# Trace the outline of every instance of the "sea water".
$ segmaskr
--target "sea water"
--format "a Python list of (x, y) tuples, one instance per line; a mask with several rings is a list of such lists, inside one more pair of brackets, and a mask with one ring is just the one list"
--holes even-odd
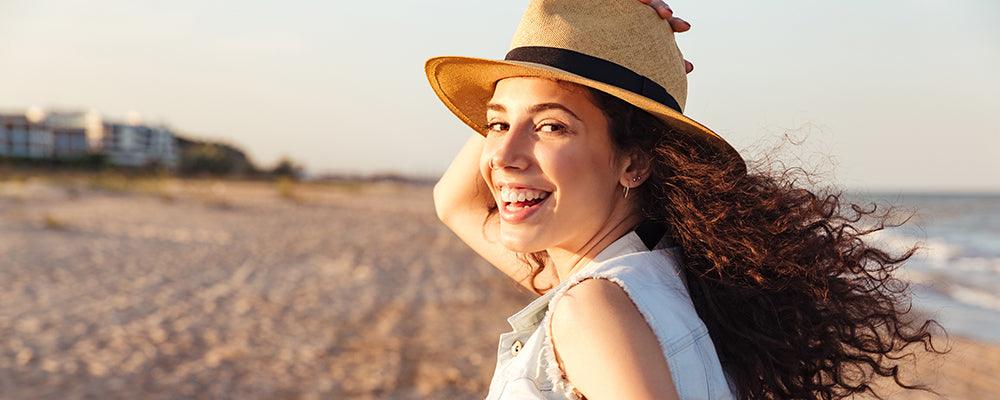
[(936, 320), (950, 333), (1000, 343), (1000, 194), (957, 194), (857, 193), (850, 196), (861, 204), (875, 202), (880, 206), (888, 203), (901, 207), (898, 213), (902, 216), (912, 215), (911, 219), (901, 226), (887, 229), (872, 235), (873, 240), (898, 254), (900, 250), (916, 245), (922, 248), (898, 270), (898, 276), (909, 282), (912, 290), (914, 308)]

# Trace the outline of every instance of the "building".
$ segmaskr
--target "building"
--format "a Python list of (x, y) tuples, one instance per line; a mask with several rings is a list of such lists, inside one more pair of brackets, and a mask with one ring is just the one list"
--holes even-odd
[(54, 136), (52, 131), (41, 121), (31, 117), (30, 113), (23, 114), (0, 114), (0, 156), (24, 158), (42, 158), (54, 156)]
[(105, 120), (97, 112), (57, 111), (44, 113), (37, 109), (31, 109), (24, 113), (12, 113), (0, 114), (0, 157), (72, 159), (92, 154), (104, 154), (112, 165), (131, 167), (159, 166), (173, 169), (177, 167), (179, 160), (177, 140), (174, 133), (165, 126), (151, 126), (138, 123), (125, 123)]
[(88, 139), (88, 120), (91, 116), (90, 113), (76, 112), (52, 112), (44, 115), (44, 125), (52, 131), (53, 139), (53, 147), (52, 156), (58, 158), (77, 158), (85, 156), (92, 151)]
[(175, 136), (172, 131), (165, 127), (155, 127), (139, 124), (129, 124), (114, 122), (110, 122), (101, 124), (101, 131), (98, 135), (97, 148), (108, 157), (109, 162), (115, 165), (134, 167), (157, 165), (172, 169), (177, 167), (178, 159), (177, 148)]

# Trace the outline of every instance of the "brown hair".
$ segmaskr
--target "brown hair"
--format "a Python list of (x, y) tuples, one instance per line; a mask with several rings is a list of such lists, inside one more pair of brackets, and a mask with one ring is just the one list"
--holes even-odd
[[(941, 326), (931, 319), (921, 322), (910, 314), (910, 296), (907, 284), (891, 274), (919, 249), (914, 246), (898, 256), (873, 245), (866, 235), (907, 222), (893, 223), (896, 211), (891, 207), (879, 212), (876, 203), (867, 208), (847, 201), (839, 191), (800, 188), (802, 178), (811, 183), (811, 175), (798, 167), (773, 172), (769, 165), (750, 165), (747, 174), (735, 162), (723, 159), (701, 140), (680, 134), (647, 112), (599, 90), (585, 88), (608, 119), (612, 141), (618, 154), (639, 151), (652, 161), (651, 176), (636, 191), (639, 211), (646, 220), (660, 224), (683, 253), (683, 270), (696, 311), (707, 326), (721, 362), (742, 399), (799, 398), (834, 399), (868, 391), (879, 397), (869, 384), (884, 376), (903, 388), (932, 391), (921, 385), (903, 383), (898, 359), (913, 353), (904, 353), (909, 346), (922, 343), (924, 350), (943, 354), (932, 344), (930, 328)], [(546, 251), (519, 255), (530, 270), (533, 281), (549, 262)], [(552, 287), (534, 290), (540, 295)]]

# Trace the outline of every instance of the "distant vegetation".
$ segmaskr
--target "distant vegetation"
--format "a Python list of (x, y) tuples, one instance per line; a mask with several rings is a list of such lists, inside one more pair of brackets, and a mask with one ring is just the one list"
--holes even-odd
[[(199, 140), (176, 135), (179, 159), (176, 169), (169, 169), (155, 163), (148, 164), (142, 167), (125, 167), (112, 165), (104, 154), (96, 153), (74, 158), (28, 158), (0, 156), (0, 177), (6, 176), (10, 177), (12, 170), (22, 170), (29, 175), (34, 171), (61, 171), (102, 172), (112, 172), (124, 176), (153, 176), (157, 177), (172, 176), (196, 178), (216, 178), (282, 180), (281, 188), (288, 188), (288, 181), (299, 181), (307, 177), (303, 165), (286, 156), (281, 158), (272, 167), (261, 167), (255, 164), (242, 149), (232, 144), (216, 141)], [(357, 183), (401, 183), (423, 185), (430, 185), (437, 181), (438, 177), (420, 177), (391, 173), (358, 174), (342, 173), (326, 173), (309, 177), (308, 181), (338, 184)], [(284, 193), (289, 190), (279, 190)]]
[(233, 145), (220, 142), (200, 141), (177, 136), (180, 155), (180, 160), (177, 173), (182, 176), (205, 176), (251, 178), (280, 178), (298, 180), (304, 176), (304, 167), (286, 156), (280, 159), (273, 168), (260, 168), (251, 161), (244, 151)]
[(180, 154), (180, 159), (177, 172), (181, 175), (188, 176), (239, 176), (256, 175), (260, 173), (259, 169), (253, 164), (242, 150), (232, 145), (218, 142), (199, 141), (178, 136), (177, 141)]
[(176, 136), (179, 158), (177, 168), (172, 170), (156, 163), (152, 163), (139, 167), (125, 167), (112, 165), (105, 154), (93, 153), (78, 157), (18, 157), (0, 156), (0, 168), (53, 171), (114, 171), (129, 175), (175, 175), (183, 177), (215, 177), (261, 179), (280, 178), (295, 180), (301, 179), (304, 174), (304, 167), (286, 156), (270, 168), (260, 168), (238, 147), (228, 143), (200, 140)]
[(61, 157), (50, 157), (36, 158), (22, 157), (0, 156), (0, 166), (52, 169), (98, 170), (104, 169), (110, 166), (106, 156), (103, 154), (94, 153), (78, 157), (69, 158)]
[(381, 182), (392, 183), (402, 183), (420, 185), (432, 185), (438, 181), (439, 177), (423, 176), (412, 176), (393, 173), (385, 173), (362, 175), (364, 174), (336, 174), (331, 173), (324, 174), (311, 178), (312, 181), (336, 183), (356, 182), (371, 183)]
[(303, 167), (287, 157), (284, 157), (279, 160), (275, 167), (269, 171), (270, 175), (277, 177), (296, 179), (302, 177), (304, 173), (304, 169)]

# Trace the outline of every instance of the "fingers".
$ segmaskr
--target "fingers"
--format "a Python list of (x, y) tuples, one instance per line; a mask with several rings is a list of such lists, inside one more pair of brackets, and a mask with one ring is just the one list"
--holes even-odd
[(690, 23), (682, 19), (677, 17), (672, 17), (669, 21), (670, 26), (674, 32), (684, 32), (690, 29), (691, 27)]
[[(691, 24), (681, 18), (675, 17), (674, 18), (672, 9), (662, 0), (637, 0), (642, 3), (651, 6), (657, 13), (661, 19), (667, 19), (669, 24), (674, 32), (685, 32), (691, 28)], [(691, 73), (694, 68), (694, 64), (687, 60), (684, 60), (685, 69), (686, 73)]]
[(649, 5), (657, 12), (658, 16), (662, 19), (668, 19), (673, 16), (672, 11), (668, 5), (662, 0), (639, 0), (641, 3)]
[(672, 9), (662, 0), (637, 0), (640, 2), (652, 7), (661, 19), (666, 19), (674, 32), (685, 32), (691, 28), (691, 24), (688, 22), (678, 17), (674, 17)]
[(663, 0), (653, 0), (650, 5), (656, 10), (661, 19), (669, 19), (674, 16), (672, 10)]

